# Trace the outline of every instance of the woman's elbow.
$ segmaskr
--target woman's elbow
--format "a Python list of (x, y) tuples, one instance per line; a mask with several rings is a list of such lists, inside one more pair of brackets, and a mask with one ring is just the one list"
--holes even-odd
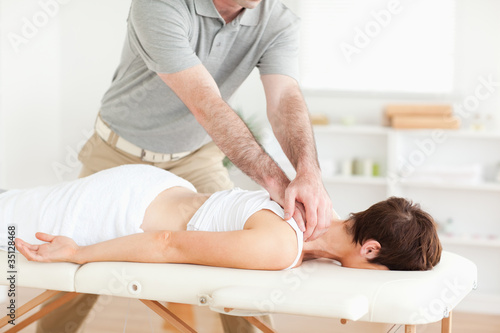
[(165, 230), (163, 231), (158, 231), (155, 235), (155, 239), (153, 243), (158, 257), (158, 262), (172, 262), (173, 257), (172, 252), (172, 231)]

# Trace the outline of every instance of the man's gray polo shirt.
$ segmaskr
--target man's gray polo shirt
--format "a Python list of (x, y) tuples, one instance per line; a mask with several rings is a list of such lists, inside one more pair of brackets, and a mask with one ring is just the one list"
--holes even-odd
[(114, 131), (127, 140), (142, 148), (161, 153), (172, 153), (196, 150), (211, 140), (207, 133), (177, 96), (159, 77), (156, 73), (175, 73), (202, 63), (216, 81), (223, 99), (227, 101), (256, 66), (262, 74), (283, 74), (298, 79), (298, 30), (299, 20), (293, 13), (277, 0), (264, 0), (254, 9), (246, 9), (232, 22), (226, 25), (211, 0), (133, 0), (128, 20), (127, 34), (120, 63), (114, 75), (112, 85), (103, 97), (101, 115)]

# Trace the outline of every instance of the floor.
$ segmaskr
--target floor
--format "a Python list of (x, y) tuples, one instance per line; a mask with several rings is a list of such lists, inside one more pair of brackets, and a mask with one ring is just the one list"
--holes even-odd
[[(127, 299), (116, 297), (101, 297), (97, 302), (85, 323), (83, 332), (102, 333), (127, 332), (131, 333), (140, 332), (177, 332), (174, 328), (165, 323), (161, 318), (150, 310), (140, 301), (133, 299)], [(379, 333), (404, 333), (404, 327), (381, 324), (371, 324), (356, 322), (352, 322), (342, 325), (339, 320), (331, 319), (283, 315), (273, 315), (274, 328), (279, 332), (294, 333), (312, 332), (317, 333), (335, 332), (346, 333), (368, 332)], [(216, 333), (223, 331), (217, 315), (205, 307), (195, 307), (175, 304), (168, 307), (193, 326), (201, 333)], [(494, 316), (463, 313), (453, 313), (453, 333), (460, 333), (478, 332), (483, 333), (500, 333), (500, 316)], [(30, 299), (41, 293), (40, 289), (19, 288), (17, 304), (23, 304)], [(440, 333), (440, 324), (417, 325), (417, 333)], [(27, 333), (36, 332), (34, 323), (21, 332)], [(2, 303), (0, 308), (5, 309), (6, 303)], [(0, 330), (3, 333), (10, 325)]]

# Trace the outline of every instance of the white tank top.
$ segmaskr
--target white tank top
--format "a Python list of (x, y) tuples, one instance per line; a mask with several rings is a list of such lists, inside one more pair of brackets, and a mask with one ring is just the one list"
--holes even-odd
[[(265, 191), (248, 191), (235, 188), (235, 189), (217, 192), (211, 195), (207, 201), (200, 207), (187, 225), (187, 230), (211, 231), (216, 232), (243, 230), (246, 222), (251, 216), (258, 211), (265, 209), (270, 210), (280, 217), (284, 219), (284, 210), (279, 204), (271, 200), (269, 194)], [(286, 221), (295, 231), (297, 236), (298, 252), (294, 262), (287, 269), (294, 267), (301, 257), (303, 245), (303, 233), (298, 227), (294, 219)]]

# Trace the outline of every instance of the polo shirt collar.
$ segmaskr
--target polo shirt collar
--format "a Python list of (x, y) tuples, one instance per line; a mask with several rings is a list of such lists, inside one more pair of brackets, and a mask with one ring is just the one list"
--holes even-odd
[(261, 15), (261, 8), (263, 5), (261, 2), (256, 8), (252, 9), (244, 9), (243, 14), (242, 12), (239, 16), (241, 25), (250, 26), (255, 26), (259, 23)]
[[(241, 25), (250, 26), (256, 26), (260, 20), (262, 2), (254, 9), (244, 9), (242, 13), (234, 20), (238, 21)], [(195, 9), (197, 14), (203, 16), (219, 19), (221, 19), (221, 17), (214, 5), (212, 0), (195, 0)]]
[(203, 16), (220, 19), (221, 17), (214, 5), (212, 0), (195, 0), (195, 9), (197, 14)]

